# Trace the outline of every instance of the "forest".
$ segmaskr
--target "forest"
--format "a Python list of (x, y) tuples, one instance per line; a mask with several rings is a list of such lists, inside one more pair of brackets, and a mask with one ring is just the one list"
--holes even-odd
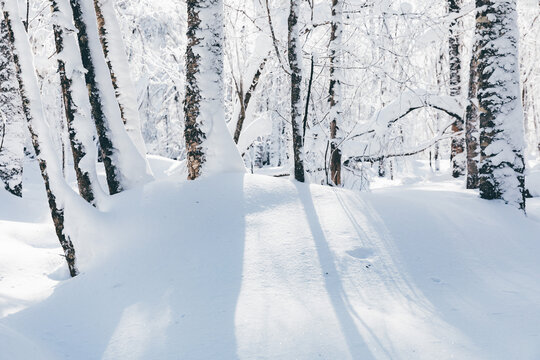
[(0, 350), (0, 359), (539, 359), (540, 347), (540, 172), (540, 1), (531, 0), (0, 0)]

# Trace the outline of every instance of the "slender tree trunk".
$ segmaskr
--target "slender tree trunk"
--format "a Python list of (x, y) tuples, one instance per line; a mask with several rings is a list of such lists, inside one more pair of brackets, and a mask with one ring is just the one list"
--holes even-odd
[(467, 189), (474, 189), (478, 188), (479, 182), (478, 166), (479, 162), (479, 139), (478, 126), (479, 118), (477, 98), (478, 86), (478, 57), (476, 43), (472, 50), (470, 65), (468, 93), (468, 103), (465, 116), (466, 132), (467, 164), (467, 179), (466, 183)]
[(61, 164), (53, 149), (48, 126), (44, 116), (39, 88), (33, 65), (33, 57), (26, 33), (18, 13), (17, 2), (1, 0), (1, 5), (10, 40), (23, 107), (36, 156), (45, 185), (50, 209), (57, 236), (63, 249), (71, 276), (76, 276), (78, 272), (76, 265), (75, 249), (70, 238), (66, 233), (64, 225), (64, 208), (69, 189), (62, 175)]
[[(461, 95), (461, 49), (462, 37), (460, 33), (461, 22), (458, 20), (452, 20), (449, 31), (449, 45), (450, 83), (450, 95), (458, 97)], [(466, 162), (465, 155), (465, 137), (462, 133), (464, 127), (463, 120), (457, 119), (452, 126), (452, 130), (456, 135), (452, 137), (451, 148), (452, 174), (455, 178), (462, 177), (465, 173)], [(461, 10), (462, 0), (448, 0), (448, 10), (450, 16), (457, 16)]]
[[(435, 69), (437, 84), (439, 88), (443, 88), (444, 84), (443, 72), (444, 64), (444, 51), (441, 47), (439, 55), (439, 59), (436, 63)], [(434, 145), (434, 159), (435, 171), (438, 172), (440, 171), (440, 142), (437, 141)], [(435, 135), (440, 133), (441, 120), (441, 116), (438, 112), (435, 116), (435, 125), (434, 123), (435, 131)]]
[(244, 94), (241, 88), (237, 90), (238, 92), (240, 104), (241, 107), (233, 139), (235, 143), (238, 143), (246, 116), (246, 113), (252, 96), (256, 89), (263, 71), (266, 65), (267, 59), (268, 58), (264, 58), (256, 72), (252, 80), (250, 87), (246, 93)]
[(223, 0), (187, 0), (187, 13), (188, 17), (187, 34), (188, 41), (186, 53), (186, 90), (184, 102), (185, 125), (184, 133), (187, 155), (188, 179), (193, 180), (203, 175), (225, 172), (244, 172), (245, 168), (242, 159), (226, 126), (225, 118), (223, 82)]
[(105, 169), (110, 194), (116, 194), (126, 189), (149, 181), (151, 176), (148, 172), (146, 160), (138, 151), (127, 134), (122, 121), (120, 110), (115, 94), (110, 74), (104, 57), (99, 38), (94, 7), (88, 0), (70, 0), (79, 46), (82, 63), (86, 71), (85, 78), (93, 117), (96, 127), (100, 144), (101, 154)]
[(342, 140), (342, 137), (339, 131), (338, 123), (341, 119), (342, 113), (341, 63), (342, 29), (342, 22), (343, 0), (332, 0), (331, 16), (332, 14), (330, 41), (329, 45), (330, 65), (330, 82), (329, 91), (330, 113), (330, 143), (331, 149), (330, 163), (331, 179), (332, 183), (338, 186), (341, 185), (341, 150), (339, 147)]
[(99, 34), (102, 47), (110, 74), (116, 97), (119, 106), (121, 118), (125, 125), (128, 134), (142, 156), (146, 157), (146, 147), (142, 136), (135, 89), (131, 80), (127, 58), (119, 24), (118, 23), (112, 1), (110, 0), (94, 0), (94, 5), (96, 13)]
[(22, 109), (22, 105), (12, 53), (8, 30), (5, 22), (3, 16), (0, 16), (0, 129), (0, 181), (2, 181), (6, 190), (15, 195), (21, 197), (22, 195), (22, 185), (24, 146), (24, 114)]
[(290, 11), (288, 19), (288, 59), (290, 68), (291, 86), (291, 117), (293, 144), (294, 162), (294, 178), (300, 182), (305, 182), (304, 165), (304, 147), (302, 135), (302, 126), (303, 122), (302, 117), (302, 57), (300, 40), (299, 35), (300, 26), (298, 20), (300, 6), (300, 2), (296, 0), (290, 0)]
[[(434, 163), (435, 171), (438, 172), (440, 171), (440, 143), (437, 141), (434, 146)], [(438, 114), (436, 115), (435, 124), (435, 133), (438, 134), (440, 133), (440, 115)]]
[[(70, 141), (74, 162), (74, 166), (80, 195), (88, 202), (95, 206), (102, 195), (95, 167), (96, 160), (93, 136), (95, 128), (91, 118), (89, 99), (87, 95), (83, 64), (80, 59), (80, 51), (75, 35), (61, 24), (70, 24), (72, 17), (72, 11), (69, 4), (69, 0), (51, 0), (51, 6), (53, 17), (56, 21), (53, 26), (56, 49), (58, 55), (58, 70), (60, 77), (64, 105)], [(69, 64), (71, 71), (66, 72), (66, 64), (61, 55), (65, 53), (72, 54)]]
[(536, 103), (537, 102), (533, 101), (531, 107), (532, 107), (533, 119), (534, 124), (536, 132), (537, 145), (537, 149), (540, 154), (540, 118), (538, 115), (536, 108)]
[(516, 0), (476, 0), (477, 16), (476, 39), (478, 51), (478, 72), (479, 76), (478, 91), (481, 154), (479, 187), (481, 197), (485, 199), (500, 199), (521, 209), (525, 209), (524, 169), (525, 168), (523, 151), (524, 145), (523, 113), (520, 95), (520, 80), (518, 48), (519, 35), (517, 21)]

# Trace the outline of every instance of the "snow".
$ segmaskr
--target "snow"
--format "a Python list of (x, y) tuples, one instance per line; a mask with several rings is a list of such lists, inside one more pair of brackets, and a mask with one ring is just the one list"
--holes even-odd
[(100, 211), (90, 207), (78, 210), (79, 221), (75, 238), (81, 274), (70, 280), (50, 221), (36, 163), (26, 165), (24, 200), (0, 191), (0, 349), (10, 359), (316, 359), (537, 359), (540, 355), (540, 265), (536, 259), (540, 249), (540, 199), (529, 201), (528, 216), (500, 201), (484, 201), (445, 174), (392, 187), (381, 186), (369, 193), (297, 183), (283, 178), (235, 173), (206, 177), (196, 181), (186, 181), (182, 163), (157, 157), (149, 158), (157, 180), (109, 198)]
[(536, 161), (529, 161), (528, 168), (526, 176), (526, 188), (528, 189), (532, 196), (536, 197), (540, 197), (540, 163)]

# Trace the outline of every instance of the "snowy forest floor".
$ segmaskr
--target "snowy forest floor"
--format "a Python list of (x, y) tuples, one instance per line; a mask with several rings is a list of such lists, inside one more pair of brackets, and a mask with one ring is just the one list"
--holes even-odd
[(159, 179), (143, 188), (112, 196), (100, 213), (82, 206), (72, 223), (82, 274), (70, 280), (46, 208), (44, 190), (34, 163), (27, 166), (24, 199), (17, 199), (0, 190), (0, 359), (451, 359), (540, 359), (540, 197), (528, 201), (528, 217), (501, 202), (480, 200), (475, 192), (463, 190), (461, 183), (444, 176), (403, 181), (397, 187), (383, 182), (375, 183), (373, 192), (363, 193), (314, 185), (309, 186), (270, 176), (234, 174), (192, 182), (183, 181), (175, 162), (153, 157), (152, 165)]

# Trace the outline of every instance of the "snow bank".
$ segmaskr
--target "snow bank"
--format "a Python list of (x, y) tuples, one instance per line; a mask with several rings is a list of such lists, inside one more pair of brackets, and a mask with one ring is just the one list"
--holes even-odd
[[(46, 349), (54, 359), (402, 359), (536, 359), (540, 354), (540, 286), (538, 262), (540, 223), (501, 202), (480, 200), (474, 192), (457, 190), (454, 184), (437, 183), (406, 186), (365, 194), (257, 175), (229, 174), (188, 183), (183, 175), (161, 176), (174, 166), (168, 162), (150, 158), (161, 180), (114, 196), (101, 214), (90, 217), (87, 226), (79, 233), (81, 275), (61, 283), (47, 299), (0, 320), (0, 333), (16, 334), (17, 342), (1, 340), (2, 352), (10, 355), (10, 359), (28, 359), (28, 344), (37, 349)], [(11, 265), (7, 276), (12, 276), (17, 265)]]

